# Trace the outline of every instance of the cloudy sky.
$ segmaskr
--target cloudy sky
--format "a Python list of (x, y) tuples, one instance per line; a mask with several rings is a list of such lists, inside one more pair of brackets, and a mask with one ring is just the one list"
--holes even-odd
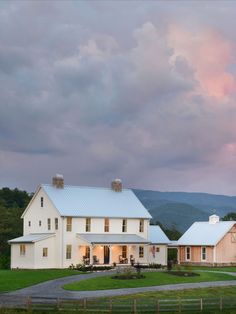
[(126, 187), (173, 191), (197, 191), (236, 195), (236, 36), (235, 1), (76, 1), (2, 1), (0, 3), (0, 186), (17, 187), (33, 191), (39, 183), (47, 183), (55, 173), (63, 173), (67, 184), (98, 186), (109, 186), (111, 179), (118, 177), (122, 179)]

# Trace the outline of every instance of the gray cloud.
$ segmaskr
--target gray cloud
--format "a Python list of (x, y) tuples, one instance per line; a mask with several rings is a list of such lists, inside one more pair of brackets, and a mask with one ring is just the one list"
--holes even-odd
[[(172, 2), (90, 2), (24, 2), (12, 1), (1, 3), (0, 11), (0, 185), (20, 186), (32, 191), (38, 183), (48, 181), (55, 172), (64, 172), (68, 184), (107, 185), (113, 177), (123, 177), (126, 186), (145, 188), (175, 190), (199, 190), (213, 192), (236, 193), (236, 189), (232, 186), (236, 153), (235, 127), (234, 123), (236, 116), (234, 92), (220, 102), (202, 91), (196, 65), (191, 59), (192, 47), (185, 53), (179, 52), (169, 39), (169, 28), (175, 25), (196, 37), (212, 29), (235, 46), (235, 35), (231, 29), (234, 18), (231, 13), (236, 5), (232, 2), (225, 5), (210, 2), (185, 4), (181, 10)], [(227, 65), (234, 76), (233, 61)]]

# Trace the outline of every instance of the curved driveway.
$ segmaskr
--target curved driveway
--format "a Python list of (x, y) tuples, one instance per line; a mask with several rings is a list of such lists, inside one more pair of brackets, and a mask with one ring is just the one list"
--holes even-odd
[[(66, 284), (80, 281), (86, 279), (103, 276), (115, 273), (114, 271), (104, 271), (106, 272), (101, 272), (86, 274), (76, 275), (53, 280), (42, 283), (26, 288), (5, 294), (4, 295), (14, 296), (19, 297), (25, 297), (27, 296), (41, 298), (55, 298), (74, 299), (78, 299), (110, 296), (115, 296), (131, 294), (143, 292), (156, 291), (162, 291), (181, 290), (199, 288), (217, 287), (232, 286), (236, 286), (236, 280), (226, 281), (205, 282), (195, 283), (190, 283), (174, 284), (155, 286), (144, 287), (134, 288), (128, 288), (108, 290), (86, 291), (71, 291), (65, 290), (61, 287)], [(236, 273), (224, 272), (231, 275), (236, 277)]]

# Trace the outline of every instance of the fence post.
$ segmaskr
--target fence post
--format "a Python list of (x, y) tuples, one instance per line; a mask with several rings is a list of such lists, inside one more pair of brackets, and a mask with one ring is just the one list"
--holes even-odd
[(112, 303), (112, 299), (110, 299), (110, 305), (109, 303), (110, 307), (109, 305), (110, 309), (110, 313), (112, 313), (112, 308), (113, 304)]
[(86, 311), (87, 307), (87, 299), (85, 297), (83, 300), (83, 307)]
[(182, 308), (181, 304), (182, 306), (181, 302), (181, 299), (179, 299), (179, 313), (181, 313)]
[(28, 297), (27, 300), (27, 310), (30, 311), (32, 306), (32, 301), (31, 297)]
[(223, 300), (221, 296), (220, 301), (220, 309), (222, 312), (223, 308)]
[(57, 310), (61, 309), (60, 308), (60, 300), (61, 299), (57, 298)]
[(203, 311), (203, 299), (201, 297), (200, 302), (200, 311)]
[(160, 311), (160, 303), (158, 299), (157, 298), (156, 305), (157, 313), (161, 312)]
[(137, 302), (135, 298), (133, 301), (133, 313), (136, 314), (137, 314)]

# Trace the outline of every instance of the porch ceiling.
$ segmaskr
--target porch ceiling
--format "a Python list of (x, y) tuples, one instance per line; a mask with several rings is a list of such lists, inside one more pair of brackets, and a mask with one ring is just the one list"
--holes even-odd
[(143, 238), (135, 234), (91, 234), (93, 233), (85, 234), (77, 233), (77, 236), (82, 240), (88, 243), (93, 244), (121, 244), (119, 245), (128, 244), (146, 244), (150, 243), (150, 242)]

